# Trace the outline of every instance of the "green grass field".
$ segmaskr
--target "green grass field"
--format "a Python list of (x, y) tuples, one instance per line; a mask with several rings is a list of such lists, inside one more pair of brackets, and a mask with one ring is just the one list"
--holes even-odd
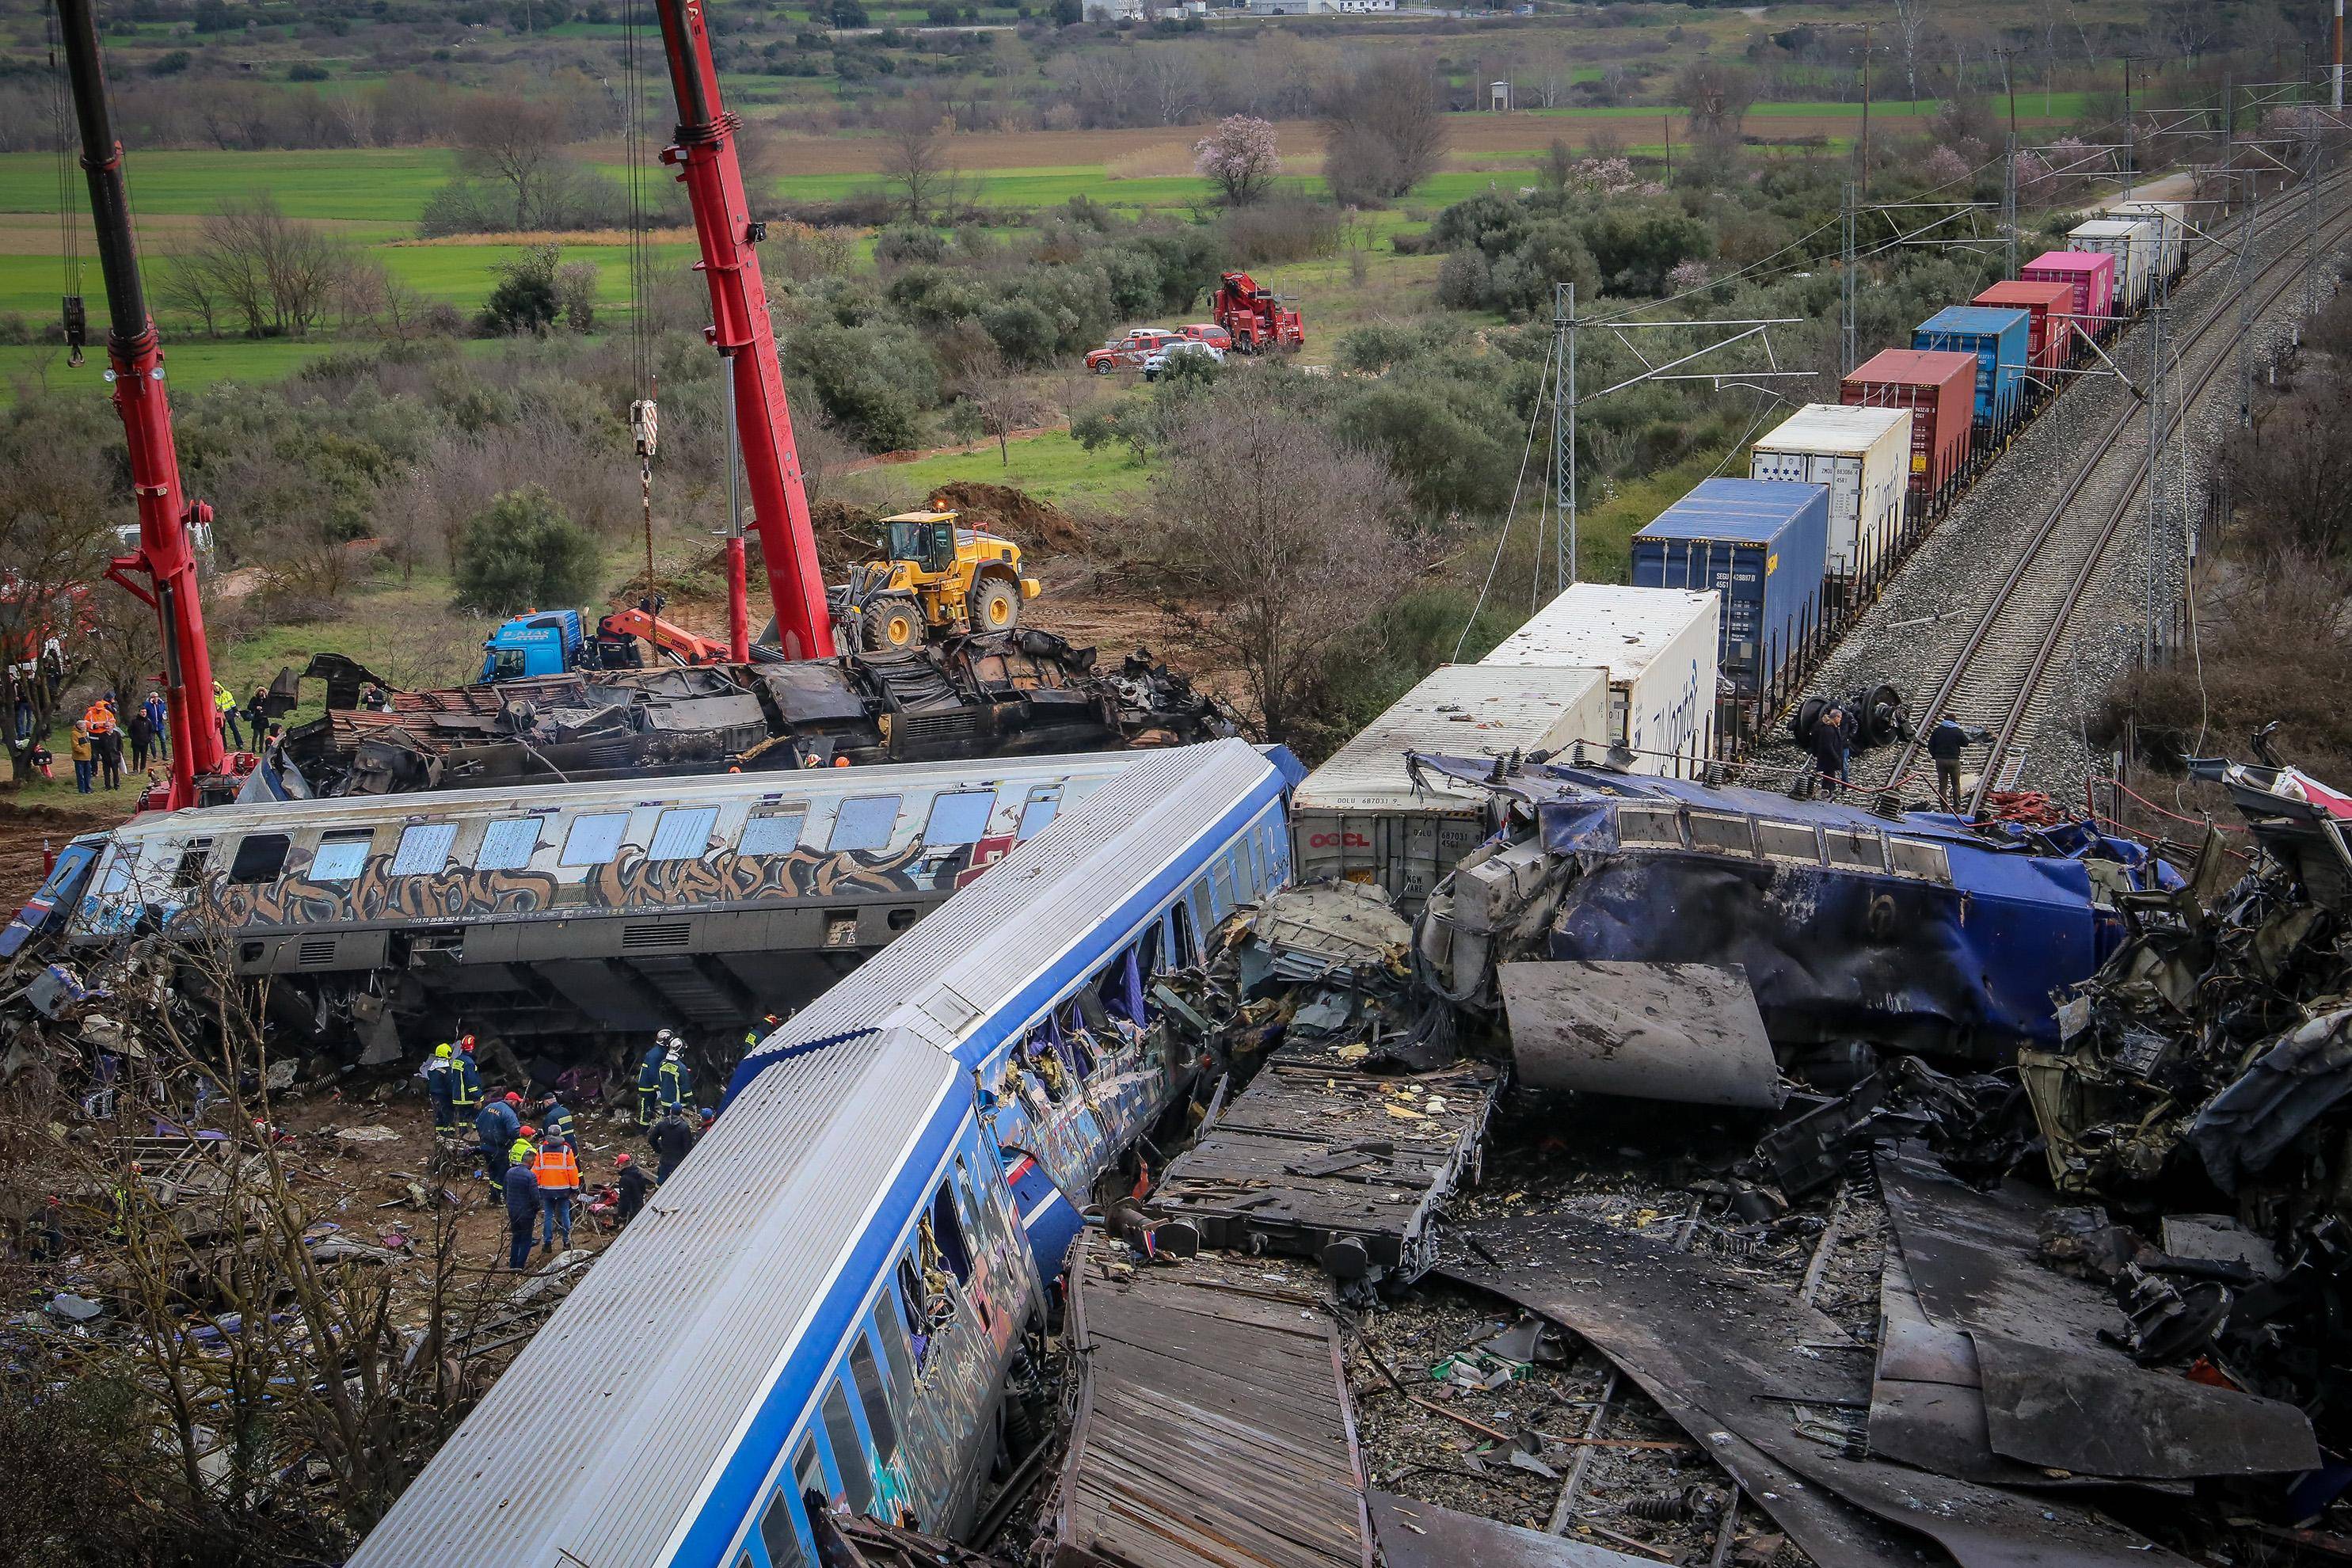
[(851, 475), (848, 487), (884, 504), (916, 504), (935, 487), (956, 480), (977, 480), (1014, 486), (1066, 507), (1107, 507), (1132, 500), (1149, 485), (1149, 472), (1124, 446), (1106, 447), (1089, 454), (1065, 431), (1055, 430), (1010, 443), (1010, 465), (1002, 462), (997, 449), (881, 465)]

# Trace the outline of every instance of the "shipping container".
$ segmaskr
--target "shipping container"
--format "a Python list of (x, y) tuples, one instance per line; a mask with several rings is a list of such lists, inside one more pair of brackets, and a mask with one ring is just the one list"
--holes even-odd
[(1955, 305), (1936, 313), (1914, 330), (1914, 349), (1970, 353), (1978, 359), (1974, 415), (1979, 447), (1990, 449), (2006, 439), (2021, 412), (2026, 376), (2031, 369), (2029, 349), (2030, 314), (2022, 309)]
[(2160, 243), (2158, 223), (2147, 218), (2091, 220), (2069, 231), (2070, 249), (2105, 252), (2116, 258), (2114, 312), (2121, 316), (2136, 315), (2146, 307)]
[(1847, 374), (1841, 385), (1841, 402), (1854, 406), (1909, 409), (1913, 415), (1909, 471), (1910, 504), (1915, 521), (1940, 514), (1967, 472), (1972, 444), (1977, 359), (1970, 353), (1888, 348)]
[(1705, 480), (1638, 532), (1632, 542), (1631, 578), (1636, 587), (1711, 589), (1722, 596), (1717, 665), (1739, 697), (1759, 697), (1810, 650), (1822, 627), (1822, 595), (1826, 567), (1829, 487), (1717, 478)]
[[(2050, 251), (2021, 268), (2021, 278), (2028, 280), (2065, 282), (2074, 289), (2073, 312), (2077, 331), (2104, 342), (2113, 331), (2116, 257), (2104, 251)], [(2079, 342), (2068, 346), (2076, 359), (2084, 356), (2086, 352)]]
[(1906, 525), (1912, 419), (1909, 410), (1808, 404), (1754, 445), (1750, 478), (1764, 480), (1828, 485), (1830, 493), (1825, 575), (1848, 585), (1848, 593), (1882, 576), (1899, 549)]
[(1608, 738), (1634, 753), (1627, 767), (1635, 773), (1691, 776), (1714, 754), (1720, 595), (1710, 592), (1579, 583), (1563, 591), (1481, 662), (1489, 667), (1605, 668), (1609, 672)]
[(1417, 784), (1407, 773), (1404, 756), (1409, 750), (1463, 758), (1549, 750), (1571, 758), (1580, 741), (1597, 765), (1609, 746), (1609, 672), (1606, 668), (1453, 665), (1433, 671), (1297, 786), (1289, 816), (1299, 879), (1341, 879), (1378, 883), (1409, 911), (1417, 910), (1432, 887), (1485, 837), (1486, 793), (1425, 772)]
[(2116, 216), (2146, 218), (2155, 222), (2158, 231), (2155, 273), (2168, 279), (2177, 279), (2184, 270), (2186, 237), (2188, 230), (2188, 207), (2185, 202), (2135, 200), (2119, 203), (2112, 209)]
[(2029, 398), (2055, 391), (2055, 377), (2047, 374), (2066, 363), (2070, 353), (2074, 287), (2064, 282), (2020, 279), (1998, 282), (1979, 292), (1972, 303), (1984, 307), (2025, 309), (2029, 316), (2029, 367), (2042, 374), (2030, 378)]

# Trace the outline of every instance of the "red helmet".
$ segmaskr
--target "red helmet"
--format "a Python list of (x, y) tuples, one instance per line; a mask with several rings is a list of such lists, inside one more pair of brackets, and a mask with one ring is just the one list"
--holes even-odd
[(625, 1152), (621, 1152), (615, 1159), (615, 1168), (630, 1166), (633, 1163), (632, 1156)]
[(526, 1139), (538, 1137), (538, 1129), (529, 1124), (525, 1124), (520, 1128), (520, 1135)]
[(519, 1105), (522, 1103), (520, 1095), (515, 1091), (509, 1090), (504, 1096), (505, 1102), (510, 1105)]
[(470, 1034), (465, 1034), (459, 1039), (457, 1043), (459, 1050), (470, 1053), (476, 1048), (476, 1037)]

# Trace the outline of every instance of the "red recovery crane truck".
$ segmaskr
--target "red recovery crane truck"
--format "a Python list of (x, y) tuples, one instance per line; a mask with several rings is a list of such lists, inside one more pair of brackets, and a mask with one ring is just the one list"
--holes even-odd
[[(679, 116), (675, 142), (660, 154), (688, 189), (714, 321), (705, 331), (732, 377), (737, 422), (753, 520), (761, 542), (780, 645), (791, 659), (829, 658), (835, 653), (830, 609), (818, 558), (756, 246), (764, 237), (764, 225), (751, 220), (736, 144), (740, 120), (724, 109), (704, 14), (705, 0), (655, 0)], [(744, 592), (740, 540), (730, 543), (730, 593), (739, 603)], [(730, 613), (733, 658), (747, 658), (742, 612)]]
[(1229, 333), (1235, 350), (1254, 353), (1277, 350), (1293, 353), (1304, 347), (1303, 322), (1298, 310), (1286, 307), (1281, 298), (1261, 286), (1246, 272), (1223, 273), (1211, 298), (1213, 319)]
[[(192, 531), (212, 520), (209, 505), (184, 498), (158, 332), (146, 306), (130, 218), (121, 146), (114, 133), (90, 0), (58, 0), (60, 31), (75, 106), (110, 317), (107, 376), (128, 440), (130, 472), (140, 527), (137, 551), (109, 562), (106, 576), (155, 609), (160, 626), (172, 750), (166, 809), (182, 809), (234, 793), (214, 703), (214, 683), (199, 598)], [(69, 319), (79, 317), (79, 300), (68, 301)]]

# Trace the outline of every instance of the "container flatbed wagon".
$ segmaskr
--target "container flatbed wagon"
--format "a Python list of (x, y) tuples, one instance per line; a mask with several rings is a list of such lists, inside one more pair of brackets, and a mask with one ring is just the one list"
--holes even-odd
[(1572, 757), (1580, 742), (1598, 762), (1612, 742), (1608, 668), (1449, 664), (1433, 672), (1309, 775), (1294, 794), (1290, 816), (1295, 860), (1303, 881), (1336, 879), (1371, 882), (1384, 888), (1408, 914), (1418, 910), (1432, 888), (1486, 836), (1485, 791), (1462, 789), (1449, 780), (1418, 778), (1406, 767), (1407, 752), (1439, 752), (1456, 756), (1549, 752)]
[(2072, 309), (2073, 288), (2063, 282), (2021, 279), (1994, 283), (1979, 292), (1970, 303), (1980, 307), (2024, 309), (2029, 313), (2028, 371), (2024, 395), (2029, 406), (2060, 389), (2061, 379), (2053, 373), (2063, 364), (2072, 341), (2066, 320)]
[(1978, 360), (1974, 416), (1977, 446), (1987, 458), (2006, 447), (2024, 412), (2024, 389), (2030, 366), (2030, 313), (2022, 309), (1954, 305), (1934, 314), (1914, 330), (1914, 349), (1972, 353)]
[(2161, 247), (2159, 222), (2147, 218), (2088, 220), (2068, 233), (2070, 249), (2104, 252), (2116, 258), (2113, 314), (2120, 318), (2135, 317), (2147, 307)]
[(1908, 410), (1816, 404), (1805, 405), (1753, 446), (1749, 478), (1760, 480), (1827, 485), (1830, 493), (1825, 577), (1835, 584), (1834, 607), (1843, 614), (1865, 600), (1900, 556), (1906, 535), (1913, 415)]
[(1971, 353), (1887, 348), (1860, 365), (1841, 383), (1841, 401), (1847, 405), (1908, 409), (1913, 416), (1909, 472), (1908, 521), (1913, 531), (1942, 516), (1974, 470), (1973, 411), (1977, 361)]
[(1719, 595), (1711, 591), (1657, 589), (1589, 583), (1570, 585), (1480, 662), (1486, 667), (1604, 668), (1609, 671), (1609, 739), (1632, 752), (1630, 772), (1683, 776), (1696, 773), (1716, 754)]
[(2070, 365), (2089, 355), (2080, 340), (2084, 336), (2101, 342), (2113, 334), (2116, 257), (2104, 251), (2049, 251), (2021, 268), (2021, 279), (2065, 283), (2073, 292), (2068, 325), (2073, 334), (2064, 346), (2065, 358), (2059, 363)]
[(2188, 204), (2175, 201), (2136, 200), (2120, 203), (2113, 210), (2119, 218), (2145, 218), (2156, 224), (2157, 238), (2153, 262), (2154, 275), (2177, 282), (2185, 273), (2186, 237), (2188, 233)]
[(1822, 634), (1830, 496), (1828, 486), (1715, 478), (1703, 481), (1637, 533), (1631, 544), (1630, 577), (1636, 586), (1713, 590), (1723, 597), (1717, 659), (1721, 674), (1739, 700), (1770, 700), (1797, 672), (1808, 668)]

